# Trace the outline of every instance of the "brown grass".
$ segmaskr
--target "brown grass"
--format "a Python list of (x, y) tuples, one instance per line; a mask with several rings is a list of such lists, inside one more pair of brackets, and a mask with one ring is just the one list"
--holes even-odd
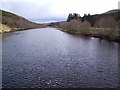
[(59, 27), (60, 28), (62, 28), (62, 30), (67, 32), (70, 33), (76, 34), (85, 35), (96, 37), (110, 40), (115, 41), (116, 41), (120, 42), (120, 29), (116, 27), (114, 28), (94, 28), (96, 27), (93, 28), (91, 27), (89, 22), (88, 21), (82, 22), (80, 22), (76, 20), (72, 20), (69, 22), (65, 22), (60, 24)]

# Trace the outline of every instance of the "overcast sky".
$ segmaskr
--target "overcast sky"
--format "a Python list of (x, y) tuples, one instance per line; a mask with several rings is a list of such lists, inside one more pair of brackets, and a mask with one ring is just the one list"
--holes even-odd
[(48, 19), (57, 18), (61, 19), (63, 18), (65, 19), (69, 13), (79, 13), (81, 16), (85, 14), (83, 13), (89, 14), (87, 13), (93, 14), (97, 14), (105, 12), (112, 9), (117, 9), (118, 7), (118, 3), (120, 0), (3, 0), (1, 1), (0, 1), (2, 5), (0, 5), (0, 9), (6, 10), (14, 13), (24, 17), (28, 19), (32, 18), (35, 19), (43, 19), (50, 18)]

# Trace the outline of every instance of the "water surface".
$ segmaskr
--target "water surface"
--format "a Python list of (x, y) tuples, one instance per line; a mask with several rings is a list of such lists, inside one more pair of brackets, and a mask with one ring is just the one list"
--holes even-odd
[(45, 28), (41, 29), (35, 29), (31, 30), (14, 32), (10, 33), (6, 33), (2, 35), (2, 45), (3, 53), (2, 51), (3, 69), (3, 84), (2, 82), (3, 87), (8, 88), (24, 88), (22, 87), (29, 88), (47, 88), (51, 87), (56, 88), (60, 87), (61, 88), (88, 88), (92, 87), (97, 88), (114, 88), (118, 87), (118, 43), (106, 41), (107, 40), (100, 40), (96, 38), (77, 36), (60, 31), (54, 28)]

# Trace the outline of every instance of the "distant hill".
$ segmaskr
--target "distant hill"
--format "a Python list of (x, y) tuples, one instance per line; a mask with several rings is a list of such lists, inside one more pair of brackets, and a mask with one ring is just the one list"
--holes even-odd
[(108, 11), (103, 14), (105, 14), (116, 13), (120, 12), (120, 9), (114, 9), (109, 11)]
[(37, 28), (41, 28), (46, 26), (47, 25), (39, 24), (31, 22), (23, 17), (17, 15), (10, 12), (4, 11), (5, 10), (0, 10), (0, 18), (1, 16), (0, 20), (1, 22), (0, 23), (2, 26), (2, 28), (0, 32), (5, 32), (9, 32), (9, 30), (7, 31), (5, 30), (4, 26), (11, 28), (11, 30), (10, 31), (21, 30), (26, 29)]
[(93, 27), (97, 21), (102, 18), (107, 17), (112, 17), (116, 22), (120, 20), (120, 9), (113, 9), (115, 10), (111, 10), (101, 14), (92, 15), (88, 17), (86, 17), (89, 22), (90, 22)]

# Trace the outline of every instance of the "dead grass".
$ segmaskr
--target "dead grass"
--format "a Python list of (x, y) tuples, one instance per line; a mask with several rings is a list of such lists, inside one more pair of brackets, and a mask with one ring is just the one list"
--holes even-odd
[(11, 28), (6, 25), (0, 24), (0, 33), (9, 32), (12, 30)]
[(83, 22), (83, 23), (75, 21), (71, 21), (69, 22), (65, 22), (60, 24), (59, 28), (63, 28), (60, 30), (70, 33), (77, 34), (91, 36), (100, 38), (114, 41), (120, 42), (120, 29), (118, 28), (92, 28), (89, 23), (90, 22)]

